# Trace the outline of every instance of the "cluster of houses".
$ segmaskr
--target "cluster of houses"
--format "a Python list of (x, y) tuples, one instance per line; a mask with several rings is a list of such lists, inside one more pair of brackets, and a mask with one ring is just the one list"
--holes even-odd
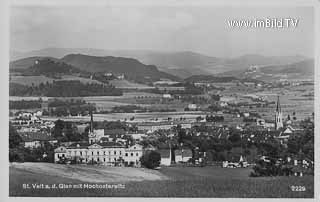
[(29, 112), (21, 112), (14, 118), (10, 120), (13, 124), (18, 125), (24, 125), (28, 126), (34, 124), (41, 124), (42, 122), (41, 118), (40, 117), (42, 116), (42, 112), (40, 111), (38, 111), (33, 113)]
[[(106, 130), (104, 129), (93, 129), (93, 119), (91, 113), (91, 124), (82, 124), (77, 128), (83, 130), (90, 125), (90, 129), (87, 142), (75, 142), (68, 144), (60, 144), (54, 151), (54, 162), (59, 163), (73, 161), (74, 163), (99, 164), (111, 166), (140, 166), (140, 159), (145, 152), (149, 150), (157, 150), (161, 156), (161, 165), (168, 166), (178, 163), (182, 164), (187, 163), (194, 159), (194, 155), (191, 149), (183, 147), (173, 150), (171, 148), (163, 149), (158, 149), (151, 147), (145, 148), (139, 144), (142, 140), (149, 137), (149, 135), (159, 130), (169, 130), (179, 125), (189, 133), (196, 124), (207, 124), (212, 130), (212, 135), (222, 138), (228, 138), (229, 130), (228, 126), (215, 127), (209, 122), (198, 123), (183, 121), (169, 121), (143, 122), (137, 124), (137, 133), (129, 133), (121, 129)], [(43, 122), (39, 117), (42, 115), (37, 112), (35, 113), (20, 113), (12, 122), (17, 125), (23, 125), (20, 121), (31, 121), (29, 126), (21, 127), (19, 131), (22, 137), (25, 147), (32, 148), (43, 147), (46, 141), (53, 145), (57, 146), (58, 142), (50, 134), (32, 126), (37, 124), (46, 128), (50, 126), (52, 129), (55, 123)], [(273, 131), (263, 131), (260, 133), (254, 132), (242, 135), (241, 138), (245, 138), (249, 141), (256, 142), (262, 142), (274, 137), (279, 140), (281, 144), (286, 144), (290, 136), (294, 134), (297, 130), (292, 127), (290, 123), (283, 123), (281, 108), (280, 103), (278, 99), (274, 123), (270, 126), (262, 119), (257, 119), (257, 126), (262, 126), (262, 128), (266, 128), (274, 127)], [(248, 164), (242, 155), (238, 161), (233, 161), (223, 162), (222, 167), (246, 167)], [(303, 169), (307, 162), (303, 158), (299, 164), (292, 160), (295, 170), (301, 164)], [(197, 132), (197, 136), (204, 135), (209, 136), (209, 132)], [(191, 103), (188, 107), (196, 111), (197, 105)], [(200, 163), (203, 159), (201, 156), (196, 162)], [(244, 113), (244, 117), (250, 116)], [(296, 176), (301, 174), (297, 171)]]

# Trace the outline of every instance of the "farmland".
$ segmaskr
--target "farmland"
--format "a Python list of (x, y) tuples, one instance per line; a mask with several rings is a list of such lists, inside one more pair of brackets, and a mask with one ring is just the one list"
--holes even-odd
[[(297, 177), (276, 177), (254, 178), (247, 177), (252, 170), (248, 168), (232, 169), (228, 169), (217, 167), (164, 167), (158, 171), (139, 168), (120, 168), (89, 166), (79, 166), (35, 163), (10, 164), (10, 196), (109, 196), (124, 197), (128, 196), (137, 197), (226, 197), (275, 197), (292, 198), (313, 197), (313, 176)], [(96, 184), (125, 184), (125, 189), (57, 189), (22, 189), (22, 183), (32, 184), (32, 183), (53, 185), (51, 184), (79, 184), (83, 183)], [(301, 192), (292, 192), (290, 186), (305, 186), (307, 191)]]
[(48, 82), (51, 83), (55, 80), (78, 80), (83, 83), (85, 84), (88, 83), (97, 83), (101, 84), (103, 83), (98, 81), (76, 76), (69, 75), (65, 75), (60, 78), (62, 79), (55, 79), (42, 75), (38, 76), (11, 76), (11, 81), (9, 82), (25, 85), (31, 86), (32, 84), (35, 85), (39, 85), (40, 83), (44, 83)]

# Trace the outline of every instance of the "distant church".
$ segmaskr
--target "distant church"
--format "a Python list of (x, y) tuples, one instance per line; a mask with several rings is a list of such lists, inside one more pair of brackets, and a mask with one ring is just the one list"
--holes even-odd
[(278, 95), (276, 110), (275, 119), (275, 130), (277, 130), (281, 128), (283, 128), (283, 126), (282, 113), (280, 103), (280, 99)]

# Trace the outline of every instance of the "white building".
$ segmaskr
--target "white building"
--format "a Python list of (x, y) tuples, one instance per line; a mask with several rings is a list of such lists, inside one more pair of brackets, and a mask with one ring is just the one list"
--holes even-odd
[(143, 154), (143, 149), (141, 145), (134, 145), (128, 148), (126, 148), (122, 145), (118, 143), (109, 142), (97, 143), (91, 144), (85, 143), (75, 143), (67, 147), (61, 146), (55, 149), (54, 159), (55, 163), (56, 163), (63, 159), (74, 160), (78, 163), (94, 163), (113, 166), (117, 165), (134, 166), (140, 166), (140, 159)]
[(101, 138), (105, 136), (104, 133), (104, 129), (98, 129), (94, 130), (95, 131), (89, 133), (88, 135), (89, 139), (89, 143), (92, 144), (100, 141)]
[(171, 94), (163, 94), (163, 98), (167, 98), (168, 99), (172, 98)]
[(197, 110), (197, 105), (195, 104), (189, 104), (188, 107), (189, 110)]
[(132, 138), (136, 141), (141, 141), (145, 136), (146, 138), (146, 134), (142, 133), (134, 133), (130, 134), (127, 134), (133, 137)]
[(176, 150), (175, 151), (175, 161), (176, 163), (183, 162), (188, 162), (192, 157), (192, 151), (189, 149), (178, 149)]
[(161, 158), (160, 165), (169, 166), (171, 165), (172, 160), (171, 149), (161, 149), (163, 150), (158, 150), (158, 151), (160, 154)]

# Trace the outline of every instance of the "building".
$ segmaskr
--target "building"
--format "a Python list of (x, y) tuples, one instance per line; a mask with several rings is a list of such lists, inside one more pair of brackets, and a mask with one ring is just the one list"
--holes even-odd
[(170, 166), (172, 162), (172, 158), (171, 149), (161, 149), (157, 151), (160, 153), (161, 158), (160, 165), (169, 166)]
[(143, 140), (144, 137), (146, 137), (146, 134), (142, 133), (134, 133), (130, 134), (127, 134), (132, 137), (134, 141), (138, 142), (142, 140)]
[(75, 163), (86, 164), (84, 163), (91, 164), (98, 164), (112, 166), (134, 166), (138, 167), (142, 165), (140, 163), (140, 159), (143, 154), (143, 150), (142, 146), (137, 144), (127, 148), (121, 144), (113, 142), (99, 142), (91, 144), (87, 143), (75, 143), (68, 146), (67, 147), (63, 146), (58, 147), (54, 151), (54, 160), (56, 164), (62, 160), (74, 161)]
[(171, 99), (172, 98), (171, 94), (163, 94), (163, 98), (167, 99)]
[(197, 110), (197, 105), (195, 104), (189, 104), (188, 107), (189, 110)]
[(278, 95), (277, 105), (276, 107), (275, 122), (275, 129), (277, 130), (281, 128), (283, 128), (282, 113), (280, 103), (280, 99)]
[(183, 128), (191, 128), (192, 126), (192, 124), (187, 122), (170, 122), (164, 121), (166, 122), (148, 122), (138, 123), (137, 127), (139, 131), (147, 131), (151, 133), (156, 131), (159, 130), (168, 130), (172, 128), (172, 127), (176, 127), (179, 125)]
[(25, 133), (21, 133), (20, 135), (24, 144), (24, 147), (27, 148), (36, 148), (43, 147), (46, 142), (51, 144), (52, 145), (58, 144), (57, 143), (58, 141), (49, 135), (50, 134), (39, 132), (27, 132)]
[(294, 132), (294, 129), (290, 126), (285, 127), (287, 128), (282, 128), (282, 129), (279, 134), (279, 135), (275, 137), (275, 138), (279, 140), (281, 144), (287, 144), (288, 141), (290, 137)]
[(192, 160), (192, 151), (190, 149), (186, 148), (183, 148), (175, 150), (175, 162), (178, 163), (180, 162), (181, 164), (181, 162), (184, 163), (188, 162), (191, 158)]

